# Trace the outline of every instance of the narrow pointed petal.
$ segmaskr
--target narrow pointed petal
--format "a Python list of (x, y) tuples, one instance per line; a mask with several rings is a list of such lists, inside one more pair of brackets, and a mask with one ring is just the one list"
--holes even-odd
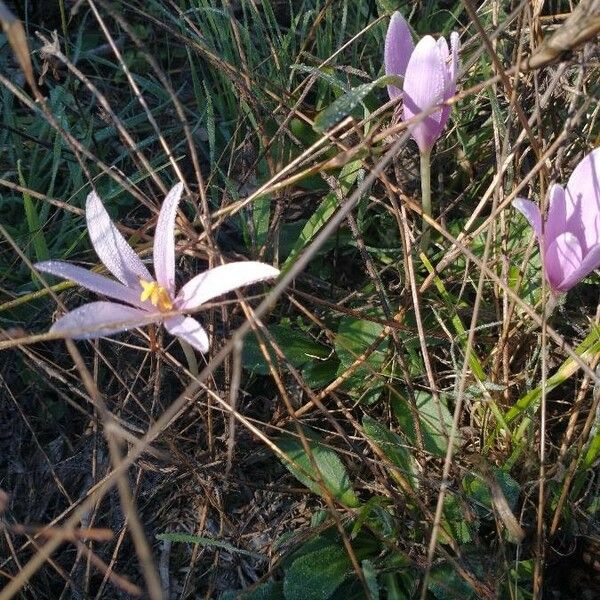
[(539, 243), (541, 241), (542, 227), (541, 214), (537, 204), (529, 200), (522, 198), (515, 198), (512, 203), (515, 208), (528, 220), (536, 235)]
[[(406, 21), (400, 12), (396, 11), (392, 16), (388, 28), (385, 41), (384, 56), (385, 71), (386, 75), (397, 75), (404, 78), (409, 60), (414, 48), (411, 32)], [(401, 90), (394, 86), (388, 86), (388, 92), (390, 99), (394, 99), (401, 94)]]
[(191, 279), (179, 292), (175, 304), (179, 310), (193, 310), (209, 300), (241, 287), (277, 277), (279, 273), (278, 269), (264, 263), (250, 261), (246, 262), (235, 262), (213, 268)]
[(203, 353), (209, 352), (209, 341), (207, 333), (197, 320), (190, 317), (177, 316), (172, 318), (165, 320), (164, 324), (169, 333), (184, 340), (194, 348)]
[(160, 312), (153, 314), (142, 310), (116, 303), (99, 301), (84, 305), (66, 314), (55, 322), (49, 331), (63, 333), (65, 337), (76, 339), (91, 339), (110, 335), (161, 320)]
[(154, 255), (154, 264), (156, 279), (160, 286), (166, 289), (171, 297), (174, 297), (175, 287), (175, 247), (174, 232), (175, 222), (178, 204), (182, 193), (183, 187), (181, 182), (173, 187), (167, 195), (161, 208), (155, 232), (154, 247), (153, 251)]
[(566, 186), (567, 207), (570, 230), (572, 224), (579, 227), (585, 239), (586, 250), (595, 246), (600, 242), (600, 147), (596, 149), (582, 159), (573, 172)]
[(139, 289), (139, 279), (151, 280), (152, 279), (147, 269), (139, 258), (116, 228), (97, 194), (93, 192), (88, 195), (86, 203), (86, 216), (88, 232), (96, 253), (111, 273), (122, 283), (135, 289)]
[(147, 306), (151, 308), (152, 305), (148, 303), (142, 303), (138, 292), (118, 282), (86, 269), (63, 261), (50, 260), (38, 263), (34, 265), (38, 270), (47, 273), (72, 281), (91, 291), (131, 304), (142, 307)]
[(561, 289), (566, 291), (573, 287), (594, 271), (600, 267), (600, 245), (594, 248), (586, 255), (584, 257), (579, 268), (573, 272), (570, 276), (565, 278), (561, 284)]
[[(446, 40), (441, 37), (442, 45), (438, 39), (438, 44), (440, 48), (445, 65), (444, 72), (445, 81), (444, 88), (443, 99), (448, 100), (456, 94), (456, 79), (459, 65), (458, 54), (460, 43), (458, 33), (454, 32), (451, 35), (451, 47), (449, 52)], [(443, 130), (448, 120), (452, 109), (449, 105), (444, 105), (441, 111), (440, 122)]]
[(565, 197), (565, 190), (559, 184), (553, 184), (548, 191), (548, 208), (544, 234), (545, 240), (548, 245), (562, 233), (569, 231), (577, 237), (581, 245), (585, 239), (576, 231), (567, 226), (566, 202)]
[[(406, 70), (403, 93), (404, 109), (404, 120), (409, 120), (443, 101), (446, 81), (445, 72), (446, 68), (438, 45), (431, 36), (426, 36), (419, 41), (412, 54)], [(442, 120), (442, 110), (440, 109), (427, 116), (417, 124), (411, 127), (411, 133), (422, 153), (429, 152), (441, 134), (445, 124)]]
[[(458, 32), (452, 32), (450, 36), (450, 64), (449, 68), (450, 78), (453, 82), (457, 82), (456, 81), (460, 67), (459, 53), (460, 51), (460, 38)], [(454, 91), (452, 95), (454, 95)]]
[(565, 232), (557, 237), (553, 242), (549, 244), (545, 252), (544, 259), (546, 275), (548, 282), (553, 290), (559, 292), (565, 292), (571, 287), (577, 283), (582, 264), (582, 254), (581, 247), (577, 238), (569, 232)]

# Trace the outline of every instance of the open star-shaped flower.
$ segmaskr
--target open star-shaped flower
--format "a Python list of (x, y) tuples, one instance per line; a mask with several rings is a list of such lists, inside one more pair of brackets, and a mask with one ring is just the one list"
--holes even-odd
[(514, 199), (513, 204), (528, 220), (535, 232), (539, 243), (543, 247), (544, 273), (552, 291), (556, 295), (566, 292), (600, 266), (600, 148), (597, 148), (582, 159), (573, 172), (566, 186), (555, 184), (548, 190), (548, 212), (544, 223), (538, 204), (523, 198)]
[(170, 333), (182, 339), (201, 352), (208, 352), (209, 344), (207, 333), (196, 319), (181, 313), (192, 312), (211, 299), (244, 286), (276, 277), (280, 271), (268, 264), (252, 261), (231, 263), (210, 269), (188, 281), (176, 295), (175, 280), (175, 248), (174, 231), (176, 214), (183, 187), (179, 182), (167, 194), (159, 215), (155, 233), (153, 253), (155, 278), (151, 276), (147, 268), (126, 241), (111, 220), (96, 192), (89, 193), (86, 203), (86, 216), (88, 231), (96, 253), (117, 281), (69, 263), (52, 260), (35, 264), (37, 270), (71, 280), (92, 291), (125, 303), (102, 301), (86, 304), (64, 315), (54, 323), (50, 331), (64, 333), (66, 337), (77, 339), (90, 339), (109, 335), (151, 323), (163, 323)]

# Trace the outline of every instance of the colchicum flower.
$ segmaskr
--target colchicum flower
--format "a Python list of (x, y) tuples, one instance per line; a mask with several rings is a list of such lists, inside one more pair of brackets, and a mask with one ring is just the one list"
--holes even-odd
[(535, 232), (539, 243), (543, 250), (544, 274), (554, 295), (565, 293), (593, 271), (600, 266), (600, 148), (597, 148), (582, 159), (573, 172), (565, 188), (555, 183), (548, 191), (548, 213), (543, 224), (539, 207), (534, 202), (521, 198), (514, 199), (513, 204), (528, 220)]
[[(459, 35), (454, 31), (450, 37), (450, 50), (445, 39), (440, 37), (436, 42), (432, 36), (426, 35), (414, 46), (409, 27), (400, 12), (395, 12), (392, 16), (388, 29), (385, 42), (384, 59), (386, 75), (396, 75), (404, 79), (402, 91), (393, 85), (388, 86), (388, 93), (391, 100), (401, 95), (403, 99), (404, 120), (408, 120), (433, 106), (440, 104), (454, 95), (456, 91), (456, 79), (459, 67), (458, 55), (460, 47)], [(429, 153), (441, 135), (450, 115), (450, 106), (443, 106), (412, 127), (411, 134), (417, 143), (422, 154)]]
[(102, 301), (86, 304), (62, 316), (51, 328), (51, 332), (64, 332), (66, 337), (77, 339), (90, 339), (109, 335), (151, 323), (163, 323), (168, 331), (201, 352), (208, 352), (209, 344), (207, 333), (195, 318), (179, 314), (193, 311), (209, 300), (241, 287), (276, 277), (279, 273), (278, 269), (260, 262), (235, 262), (210, 269), (188, 281), (176, 295), (175, 282), (175, 248), (174, 231), (176, 214), (183, 187), (179, 182), (168, 193), (159, 214), (155, 234), (153, 253), (155, 278), (151, 276), (148, 270), (114, 225), (96, 192), (89, 193), (86, 203), (86, 221), (92, 244), (99, 258), (118, 281), (113, 280), (83, 268), (61, 261), (50, 260), (35, 264), (37, 270), (70, 280), (92, 291), (125, 303)]

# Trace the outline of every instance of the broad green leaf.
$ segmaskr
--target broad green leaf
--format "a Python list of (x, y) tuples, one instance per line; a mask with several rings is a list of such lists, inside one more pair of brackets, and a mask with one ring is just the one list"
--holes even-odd
[(331, 495), (347, 507), (359, 507), (359, 501), (353, 490), (346, 468), (333, 450), (327, 448), (316, 433), (307, 429), (303, 429), (308, 443), (316, 469), (305, 451), (301, 441), (298, 437), (286, 433), (275, 442), (280, 450), (286, 454), (294, 464), (285, 460), (285, 465), (296, 478), (313, 492), (320, 495), (324, 494), (322, 486), (318, 483), (319, 479)]
[(379, 600), (380, 596), (379, 591), (379, 585), (377, 579), (377, 572), (373, 563), (371, 560), (366, 559), (361, 562), (362, 565), (363, 575), (367, 584), (372, 600)]
[[(315, 341), (309, 336), (296, 328), (292, 329), (289, 325), (278, 324), (269, 327), (269, 332), (273, 337), (292, 365), (298, 369), (309, 363), (327, 359), (331, 353), (327, 347)], [(244, 369), (262, 375), (267, 375), (269, 371), (268, 366), (261, 351), (256, 336), (248, 335), (245, 341), (242, 354)], [(271, 349), (270, 354), (274, 363), (277, 364), (275, 353)]]
[(479, 529), (479, 522), (475, 515), (470, 513), (463, 500), (458, 496), (454, 494), (447, 494), (444, 500), (443, 510), (443, 514), (441, 522), (442, 526), (440, 531), (439, 538), (441, 543), (449, 543), (448, 536), (455, 540), (461, 545), (466, 544), (472, 540), (473, 532)]
[(286, 600), (283, 591), (283, 583), (279, 582), (269, 581), (260, 585), (255, 589), (248, 591), (230, 591), (226, 592), (219, 597), (219, 600)]
[(316, 131), (323, 132), (329, 129), (339, 122), (351, 113), (374, 88), (379, 87), (383, 87), (392, 84), (402, 87), (402, 78), (392, 75), (385, 75), (372, 82), (366, 83), (358, 86), (345, 93), (339, 97), (330, 105), (319, 114), (315, 120), (314, 125)]
[[(493, 508), (492, 497), (490, 489), (483, 479), (474, 475), (468, 474), (463, 479), (462, 486), (472, 503), (474, 508), (481, 517), (489, 517)], [(515, 510), (520, 494), (520, 486), (509, 474), (492, 464), (491, 470), (511, 510)]]
[(327, 546), (310, 553), (301, 556), (293, 561), (285, 576), (284, 583), (284, 594), (286, 600), (301, 600), (314, 599), (327, 600), (333, 595), (338, 587), (353, 573), (351, 562), (342, 544)]
[(396, 527), (392, 516), (387, 507), (390, 503), (388, 498), (380, 496), (373, 496), (361, 507), (357, 517), (354, 522), (351, 533), (351, 539), (354, 539), (362, 529), (364, 524), (368, 522), (371, 528), (379, 533), (386, 538), (393, 537), (397, 534)]
[[(432, 395), (424, 391), (416, 392), (416, 402), (425, 448), (429, 452), (444, 457), (448, 446), (448, 440), (446, 436), (450, 431), (452, 423), (452, 416), (445, 404), (443, 398), (440, 398), (439, 403), (435, 401)], [(402, 431), (414, 446), (416, 439), (413, 416), (407, 400), (397, 394), (393, 400), (392, 405), (394, 413), (401, 427)], [(457, 433), (454, 446), (460, 445), (460, 437)]]
[(390, 430), (385, 426), (368, 416), (364, 416), (362, 423), (366, 435), (377, 445), (396, 467), (398, 467), (405, 476), (413, 489), (417, 490), (419, 485), (418, 476), (418, 469), (414, 458), (400, 436)]
[(438, 600), (457, 600), (455, 599), (468, 600), (474, 597), (473, 591), (469, 585), (459, 576), (451, 565), (440, 565), (431, 569), (428, 588)]
[[(388, 341), (381, 335), (384, 329), (383, 324), (365, 319), (359, 319), (352, 317), (345, 317), (340, 322), (334, 341), (335, 352), (340, 360), (339, 375), (343, 374), (362, 355), (369, 350), (380, 339), (379, 343), (361, 365), (355, 367), (353, 372), (344, 383), (344, 387), (351, 395), (360, 397), (362, 401), (368, 402), (364, 396), (365, 390), (369, 395), (369, 400), (376, 400), (382, 389), (384, 383), (375, 376), (382, 371), (387, 352)], [(374, 315), (380, 318), (381, 314)]]
[(336, 378), (339, 367), (339, 360), (335, 356), (325, 359), (313, 359), (307, 362), (302, 368), (302, 374), (306, 383), (311, 389), (315, 389), (325, 387)]

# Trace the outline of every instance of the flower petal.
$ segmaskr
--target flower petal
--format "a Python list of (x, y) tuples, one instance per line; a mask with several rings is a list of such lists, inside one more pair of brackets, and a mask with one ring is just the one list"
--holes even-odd
[(541, 241), (541, 236), (542, 230), (541, 223), (541, 214), (537, 204), (529, 200), (519, 197), (514, 199), (512, 203), (514, 207), (525, 216), (534, 230), (539, 242)]
[[(449, 70), (450, 80), (455, 83), (457, 78), (460, 65), (459, 55), (460, 49), (460, 35), (456, 32), (452, 32), (450, 36), (450, 61)], [(454, 96), (455, 90), (452, 93)]]
[(593, 248), (583, 259), (579, 268), (570, 275), (569, 277), (565, 278), (561, 284), (561, 288), (565, 291), (573, 287), (596, 269), (600, 268), (600, 245)]
[[(446, 67), (444, 63), (440, 49), (432, 36), (425, 36), (419, 41), (412, 54), (407, 67), (404, 84), (404, 119), (408, 120), (433, 106), (442, 102), (444, 98)], [(417, 124), (411, 127), (411, 133), (422, 153), (429, 152), (440, 136), (446, 121), (442, 121), (442, 110), (440, 109), (427, 116)]]
[(203, 353), (209, 352), (209, 342), (207, 333), (197, 320), (190, 317), (177, 316), (166, 320), (164, 324), (167, 330), (173, 335), (181, 338), (197, 350)]
[(545, 251), (544, 261), (546, 277), (552, 289), (557, 292), (565, 292), (579, 281), (582, 264), (582, 252), (580, 244), (577, 238), (569, 232), (565, 232), (556, 237), (548, 246)]
[(193, 278), (182, 287), (176, 299), (175, 304), (179, 310), (191, 310), (216, 297), (240, 287), (277, 277), (279, 270), (267, 264), (253, 261), (246, 262), (235, 262), (213, 268)]
[(544, 236), (548, 245), (561, 234), (567, 231), (569, 231), (577, 237), (581, 246), (584, 242), (584, 238), (576, 231), (567, 226), (565, 191), (563, 187), (557, 184), (553, 184), (548, 191), (548, 207), (547, 216), (545, 224)]
[[(384, 57), (385, 71), (386, 75), (396, 75), (404, 77), (409, 60), (414, 48), (411, 32), (406, 21), (400, 12), (396, 11), (392, 16), (389, 24), (385, 40)], [(401, 90), (394, 86), (389, 85), (387, 89), (390, 99), (394, 99), (401, 94)]]
[(173, 187), (167, 195), (161, 208), (155, 232), (154, 247), (153, 251), (154, 255), (154, 264), (156, 280), (160, 286), (166, 289), (171, 297), (174, 296), (175, 288), (175, 247), (174, 232), (175, 222), (178, 204), (182, 193), (183, 187), (181, 182)]
[[(447, 100), (455, 95), (456, 91), (456, 79), (459, 65), (458, 54), (460, 43), (458, 33), (454, 32), (451, 35), (451, 48), (449, 52), (445, 39), (441, 38), (443, 45), (438, 39), (438, 44), (440, 48), (444, 62), (445, 67), (444, 71), (445, 81), (445, 86), (443, 95), (443, 99)], [(440, 120), (443, 128), (446, 124), (451, 112), (451, 108), (448, 104), (442, 107)]]
[(55, 322), (49, 331), (63, 333), (65, 337), (76, 339), (91, 339), (110, 335), (133, 328), (160, 321), (163, 317), (158, 313), (153, 314), (142, 310), (116, 303), (99, 301), (84, 305), (66, 314)]
[(118, 282), (86, 269), (66, 262), (53, 260), (36, 263), (34, 266), (40, 271), (54, 275), (74, 282), (94, 292), (141, 307), (146, 306), (151, 309), (152, 305), (148, 303), (144, 303), (140, 301), (140, 294), (136, 291)]
[(96, 253), (111, 273), (122, 283), (135, 289), (139, 289), (139, 279), (152, 280), (151, 276), (145, 266), (114, 225), (96, 192), (92, 192), (88, 195), (86, 203), (86, 216), (88, 232)]
[(597, 148), (582, 159), (573, 172), (566, 186), (567, 216), (570, 231), (577, 227), (585, 240), (584, 254), (588, 249), (595, 247), (600, 241), (600, 148)]

